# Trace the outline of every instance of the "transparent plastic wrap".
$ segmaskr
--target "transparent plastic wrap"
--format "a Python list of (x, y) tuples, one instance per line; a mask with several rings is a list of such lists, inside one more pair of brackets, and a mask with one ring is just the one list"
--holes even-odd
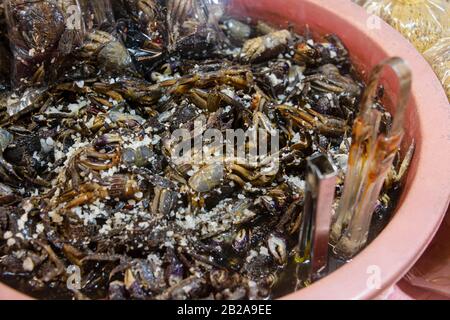
[(449, 24), (449, 3), (445, 0), (367, 0), (363, 5), (369, 13), (378, 15), (384, 20), (410, 40), (419, 51), (423, 52), (429, 48), (448, 32)]
[(425, 57), (431, 65), (442, 83), (449, 99), (450, 99), (450, 35), (440, 40), (431, 48), (424, 52)]
[(50, 80), (54, 80), (58, 75), (61, 60), (77, 48), (81, 46), (86, 33), (94, 28), (106, 25), (113, 25), (114, 19), (109, 0), (94, 1), (78, 0), (43, 0), (37, 1), (5, 0), (5, 9), (10, 45), (13, 55), (13, 65), (12, 84), (14, 88), (20, 88), (32, 85), (36, 86), (43, 85)]

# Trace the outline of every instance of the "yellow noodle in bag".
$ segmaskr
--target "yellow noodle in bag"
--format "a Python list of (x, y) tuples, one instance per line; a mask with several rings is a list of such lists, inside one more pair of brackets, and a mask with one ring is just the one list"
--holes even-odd
[(370, 13), (378, 15), (384, 20), (401, 33), (421, 52), (423, 52), (428, 49), (448, 32), (450, 16), (449, 5), (446, 0), (369, 0), (364, 3), (364, 7)]
[(449, 99), (450, 99), (450, 35), (438, 41), (433, 47), (424, 52), (425, 57), (431, 65), (442, 83)]

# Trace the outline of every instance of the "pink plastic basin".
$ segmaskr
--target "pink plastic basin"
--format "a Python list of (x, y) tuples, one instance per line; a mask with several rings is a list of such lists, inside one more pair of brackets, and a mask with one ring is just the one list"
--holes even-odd
[[(382, 21), (367, 15), (364, 10), (347, 0), (232, 0), (230, 4), (233, 12), (241, 16), (248, 16), (284, 25), (290, 23), (299, 28), (307, 23), (312, 30), (324, 33), (335, 33), (342, 39), (350, 51), (354, 60), (363, 72), (368, 70), (387, 57), (398, 56), (406, 60), (413, 71), (413, 85), (407, 124), (407, 137), (405, 145), (415, 139), (417, 147), (402, 196), (394, 217), (382, 233), (365, 249), (349, 263), (330, 275), (305, 289), (288, 295), (285, 299), (361, 299), (384, 298), (394, 284), (403, 277), (424, 251), (438, 229), (446, 211), (450, 200), (450, 107), (441, 85), (430, 67), (417, 51), (398, 33)], [(27, 296), (0, 284), (0, 299), (21, 299)], [(391, 74), (386, 72), (384, 84), (388, 96), (393, 94), (397, 86)]]
[[(364, 10), (348, 0), (235, 0), (231, 2), (233, 14), (261, 19), (286, 26), (290, 23), (301, 30), (307, 24), (311, 30), (321, 33), (335, 33), (340, 37), (348, 48), (355, 62), (365, 75), (379, 62), (389, 57), (398, 56), (406, 60), (413, 72), (413, 84), (407, 123), (407, 135), (405, 146), (414, 139), (417, 144), (415, 155), (409, 171), (404, 191), (395, 214), (389, 224), (377, 238), (348, 264), (309, 287), (286, 296), (285, 299), (370, 299), (387, 297), (392, 286), (405, 275), (424, 251), (438, 229), (448, 207), (450, 198), (450, 106), (440, 83), (430, 67), (418, 52), (397, 32), (388, 25), (376, 17), (369, 17)], [(391, 73), (386, 73), (383, 82), (388, 96), (394, 101), (397, 84)], [(391, 104), (387, 101), (387, 107), (393, 112)]]

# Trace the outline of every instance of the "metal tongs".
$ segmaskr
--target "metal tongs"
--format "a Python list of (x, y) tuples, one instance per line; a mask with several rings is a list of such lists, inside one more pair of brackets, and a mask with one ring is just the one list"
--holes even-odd
[[(342, 258), (347, 259), (352, 257), (366, 244), (372, 215), (383, 184), (391, 167), (404, 135), (404, 120), (411, 87), (411, 72), (405, 61), (400, 58), (391, 58), (381, 63), (374, 68), (363, 96), (360, 113), (353, 126), (352, 139), (343, 193), (332, 227), (331, 236), (335, 253)], [(391, 129), (385, 134), (379, 134), (382, 113), (373, 106), (380, 78), (383, 70), (386, 65), (390, 67), (397, 76), (399, 84), (399, 92), (397, 104)]]
[(298, 250), (297, 253), (297, 270), (298, 288), (306, 286), (310, 283), (320, 278), (326, 269), (328, 260), (329, 235), (330, 231), (332, 207), (334, 198), (337, 170), (330, 158), (323, 154), (317, 154), (307, 159), (307, 165), (305, 195), (305, 200), (302, 220), (300, 229)]
[[(339, 258), (348, 259), (352, 257), (366, 244), (372, 215), (384, 182), (398, 150), (404, 135), (403, 127), (406, 109), (411, 87), (411, 73), (409, 68), (401, 58), (391, 58), (381, 63), (375, 67), (370, 77), (368, 86), (363, 95), (360, 113), (353, 126), (352, 139), (343, 193), (336, 213), (331, 224), (333, 203), (337, 171), (331, 160), (325, 154), (318, 154), (309, 158), (307, 164), (305, 199), (303, 215), (301, 224), (296, 258), (297, 266), (297, 288), (305, 287), (325, 274), (328, 268), (329, 241), (330, 239)], [(385, 134), (379, 134), (382, 113), (374, 107), (378, 85), (382, 72), (386, 66), (391, 67), (399, 81), (399, 92), (395, 115), (391, 129)]]

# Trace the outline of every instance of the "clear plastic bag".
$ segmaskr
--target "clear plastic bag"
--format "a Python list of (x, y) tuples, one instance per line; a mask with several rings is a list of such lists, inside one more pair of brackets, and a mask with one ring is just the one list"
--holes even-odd
[(447, 0), (368, 0), (363, 5), (369, 13), (378, 15), (384, 20), (401, 33), (421, 52), (423, 52), (428, 49), (448, 32), (449, 26), (449, 4)]
[(442, 83), (449, 99), (450, 99), (450, 35), (438, 41), (433, 47), (424, 52), (425, 57), (431, 65)]

